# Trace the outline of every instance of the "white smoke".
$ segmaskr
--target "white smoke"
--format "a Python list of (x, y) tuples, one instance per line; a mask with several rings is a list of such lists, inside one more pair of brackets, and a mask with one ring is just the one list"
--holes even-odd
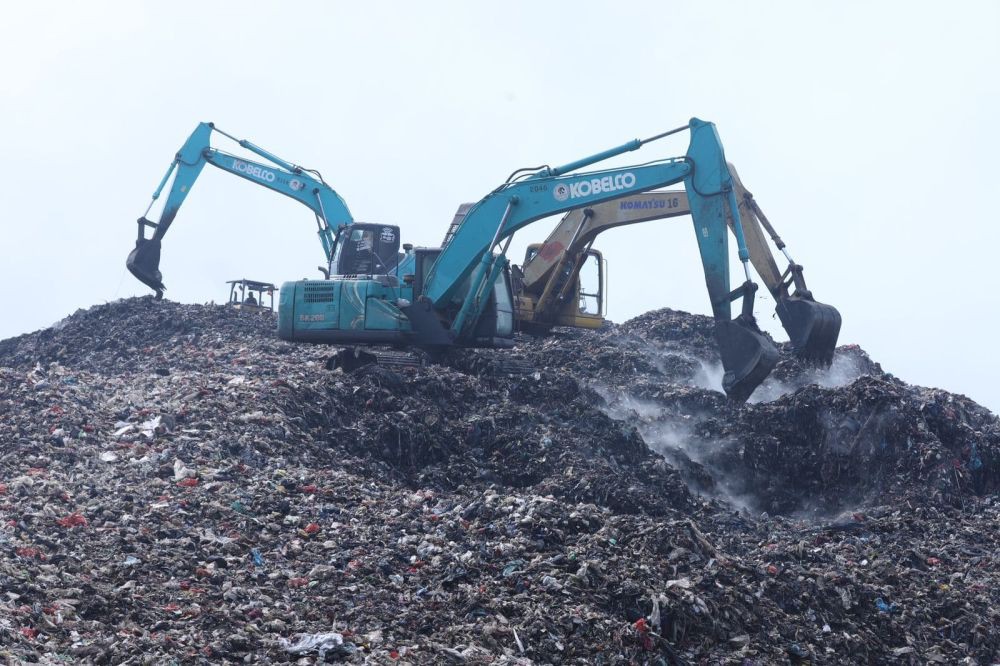
[[(754, 510), (754, 497), (739, 493), (737, 480), (721, 475), (712, 463), (711, 454), (730, 443), (706, 440), (696, 435), (698, 426), (713, 414), (680, 414), (654, 401), (636, 397), (625, 390), (596, 385), (591, 387), (605, 400), (605, 413), (612, 418), (625, 422), (637, 428), (650, 450), (662, 456), (672, 465), (681, 471), (690, 470), (692, 462), (703, 467), (713, 478), (714, 486), (711, 496), (724, 501), (739, 510)], [(866, 369), (863, 360), (851, 355), (836, 353), (832, 365), (827, 368), (817, 366), (799, 374), (791, 382), (769, 378), (756, 389), (749, 403), (768, 402), (789, 394), (807, 385), (815, 384), (825, 388), (835, 388), (849, 384), (864, 374)], [(670, 357), (677, 357), (694, 363), (697, 369), (689, 378), (677, 381), (682, 385), (721, 393), (724, 371), (720, 362), (700, 359), (679, 350), (649, 346), (646, 350), (652, 363), (666, 375), (670, 375)]]
[[(682, 472), (690, 469), (690, 462), (702, 466), (711, 474), (714, 484), (713, 490), (708, 495), (727, 503), (737, 510), (753, 510), (751, 498), (737, 493), (727, 479), (719, 475), (708, 459), (709, 453), (725, 443), (716, 441), (708, 442), (695, 436), (695, 429), (707, 415), (685, 415), (677, 414), (652, 401), (646, 400), (603, 386), (594, 385), (593, 389), (606, 400), (604, 411), (610, 417), (636, 427), (649, 449), (662, 456), (670, 464)], [(703, 369), (711, 371), (712, 367), (703, 363)], [(721, 386), (721, 372), (718, 381)], [(686, 479), (690, 485), (692, 480)]]
[(866, 373), (861, 362), (858, 358), (836, 352), (833, 361), (829, 367), (817, 366), (801, 374), (793, 381), (784, 381), (771, 377), (767, 378), (754, 392), (748, 400), (751, 404), (769, 402), (794, 392), (807, 385), (814, 384), (824, 388), (837, 388), (851, 383)]

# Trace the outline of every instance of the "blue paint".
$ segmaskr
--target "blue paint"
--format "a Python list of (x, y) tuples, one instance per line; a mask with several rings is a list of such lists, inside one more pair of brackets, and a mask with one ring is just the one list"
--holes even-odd
[(336, 230), (342, 225), (353, 224), (353, 218), (343, 199), (325, 183), (294, 165), (244, 140), (237, 143), (277, 165), (271, 166), (236, 157), (211, 147), (210, 140), (215, 127), (210, 123), (200, 123), (181, 148), (152, 196), (153, 202), (157, 199), (172, 174), (176, 174), (152, 239), (162, 239), (205, 165), (209, 164), (296, 200), (312, 210), (320, 222), (318, 233), (328, 265), (332, 260), (335, 250)]

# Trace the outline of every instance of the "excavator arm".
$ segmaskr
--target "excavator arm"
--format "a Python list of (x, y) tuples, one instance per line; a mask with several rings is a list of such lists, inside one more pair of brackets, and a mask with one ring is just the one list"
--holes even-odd
[[(421, 299), (439, 312), (452, 311), (449, 336), (459, 341), (478, 320), (488, 302), (489, 291), (507, 262), (505, 254), (513, 234), (519, 229), (543, 217), (609, 201), (684, 181), (716, 322), (715, 334), (726, 373), (723, 384), (728, 396), (744, 401), (776, 364), (778, 352), (757, 327), (752, 312), (756, 284), (750, 279), (747, 250), (732, 178), (714, 125), (693, 118), (687, 126), (644, 140), (637, 140), (558, 168), (546, 167), (519, 180), (513, 178), (473, 206), (466, 214), (431, 269)], [(690, 143), (686, 156), (630, 167), (573, 175), (569, 172), (635, 149), (683, 129), (690, 129)], [(746, 280), (739, 288), (730, 291), (727, 217), (731, 217)], [(742, 298), (742, 313), (735, 319), (731, 319), (731, 302)], [(414, 305), (407, 314), (415, 322)]]
[(529, 245), (529, 255), (522, 266), (518, 297), (517, 318), (526, 331), (544, 332), (555, 325), (597, 327), (604, 321), (600, 313), (577, 313), (578, 303), (574, 289), (578, 285), (581, 268), (597, 236), (607, 229), (691, 214), (685, 190), (669, 190), (638, 194), (597, 205), (572, 210), (564, 216), (543, 243)]
[[(156, 291), (158, 297), (162, 296), (164, 287), (159, 269), (161, 242), (184, 201), (205, 165), (209, 164), (291, 198), (310, 208), (315, 216), (328, 270), (335, 256), (337, 231), (343, 225), (350, 225), (353, 221), (351, 214), (342, 198), (324, 182), (319, 174), (288, 162), (245, 140), (240, 140), (216, 128), (213, 123), (200, 123), (179, 151), (153, 194), (150, 204), (143, 216), (138, 219), (138, 236), (135, 247), (127, 258), (126, 265), (135, 277)], [(271, 165), (263, 164), (235, 156), (211, 147), (210, 141), (213, 131), (221, 134), (268, 161)], [(153, 223), (146, 217), (173, 174), (173, 181), (158, 221)], [(154, 229), (150, 237), (145, 238), (146, 228)]]
[[(800, 357), (827, 365), (832, 362), (842, 322), (841, 314), (832, 306), (816, 301), (805, 283), (802, 266), (794, 261), (784, 243), (760, 208), (753, 196), (743, 185), (734, 168), (730, 165), (738, 198), (747, 247), (755, 268), (776, 302), (776, 311), (794, 349)], [(782, 273), (776, 263), (765, 238), (765, 230), (770, 239), (783, 254), (789, 264)]]
[(550, 276), (568, 264), (572, 265), (592, 244), (598, 235), (613, 228), (691, 214), (686, 191), (682, 190), (667, 190), (641, 193), (597, 205), (574, 209), (566, 214), (542, 244), (530, 247), (537, 251), (521, 265), (525, 290), (539, 291), (550, 283)]
[[(560, 311), (577, 305), (570, 292), (577, 281), (582, 261), (600, 233), (613, 228), (691, 214), (687, 191), (676, 190), (643, 193), (601, 204), (573, 210), (566, 214), (543, 244), (531, 247), (536, 251), (523, 264), (522, 297), (531, 298), (530, 305), (518, 314), (524, 324), (539, 328), (553, 325)], [(815, 301), (805, 284), (801, 266), (793, 261), (784, 244), (748, 190), (743, 186), (733, 165), (728, 163), (750, 261), (775, 300), (777, 313), (797, 353), (802, 357), (827, 364), (831, 362), (839, 333), (841, 318), (835, 308)], [(765, 229), (773, 242), (788, 260), (788, 268), (783, 272), (779, 269), (765, 237)], [(727, 214), (728, 227), (735, 233), (734, 218)]]

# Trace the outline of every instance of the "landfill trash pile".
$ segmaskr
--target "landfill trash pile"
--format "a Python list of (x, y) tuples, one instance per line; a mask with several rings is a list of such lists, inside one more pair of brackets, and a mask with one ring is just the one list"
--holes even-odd
[(722, 370), (712, 343), (712, 319), (666, 310), (647, 313), (615, 329), (598, 334), (572, 333), (543, 342), (531, 358), (537, 365), (555, 360), (603, 396), (607, 412), (637, 426), (646, 443), (680, 469), (695, 491), (721, 496), (756, 510), (789, 515), (808, 513), (827, 514), (871, 501), (883, 502), (914, 497), (920, 502), (963, 504), (968, 496), (995, 493), (1000, 487), (1000, 423), (995, 415), (964, 396), (909, 385), (887, 373), (855, 344), (838, 348), (831, 368), (808, 365), (797, 359), (787, 345), (778, 345), (783, 358), (750, 400), (754, 404), (740, 405), (727, 400), (720, 391)]
[[(962, 396), (908, 385), (889, 375), (856, 347), (841, 347), (830, 371), (804, 366), (787, 353), (752, 405), (732, 405), (717, 389), (720, 373), (708, 318), (663, 310), (597, 332), (565, 331), (546, 339), (524, 338), (514, 351), (464, 350), (423, 367), (327, 370), (331, 349), (278, 341), (272, 316), (142, 298), (119, 301), (76, 313), (53, 328), (0, 343), (0, 656), (28, 662), (159, 663), (563, 663), (993, 663), (1000, 660), (999, 425), (995, 416)], [(510, 374), (501, 360), (514, 356), (535, 370)]]

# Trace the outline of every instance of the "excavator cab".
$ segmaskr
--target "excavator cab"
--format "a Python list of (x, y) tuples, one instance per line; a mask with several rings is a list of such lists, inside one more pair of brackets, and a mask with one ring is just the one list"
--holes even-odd
[[(545, 288), (540, 295), (527, 292), (525, 288), (523, 270), (515, 268), (516, 313), (519, 324), (526, 333), (543, 334), (555, 326), (596, 329), (603, 325), (606, 312), (605, 282), (606, 264), (602, 253), (589, 247), (577, 257), (578, 264), (571, 260), (558, 261), (552, 269), (552, 276), (545, 281)], [(542, 244), (530, 244), (526, 251), (525, 266), (540, 253), (544, 251)]]
[(361, 276), (384, 275), (394, 271), (401, 260), (399, 226), (357, 222), (340, 230), (337, 241), (337, 247), (332, 260), (333, 270), (331, 274), (349, 276)]
[(230, 286), (230, 294), (228, 305), (235, 309), (253, 312), (274, 312), (273, 298), (276, 288), (274, 284), (244, 279), (227, 281)]

